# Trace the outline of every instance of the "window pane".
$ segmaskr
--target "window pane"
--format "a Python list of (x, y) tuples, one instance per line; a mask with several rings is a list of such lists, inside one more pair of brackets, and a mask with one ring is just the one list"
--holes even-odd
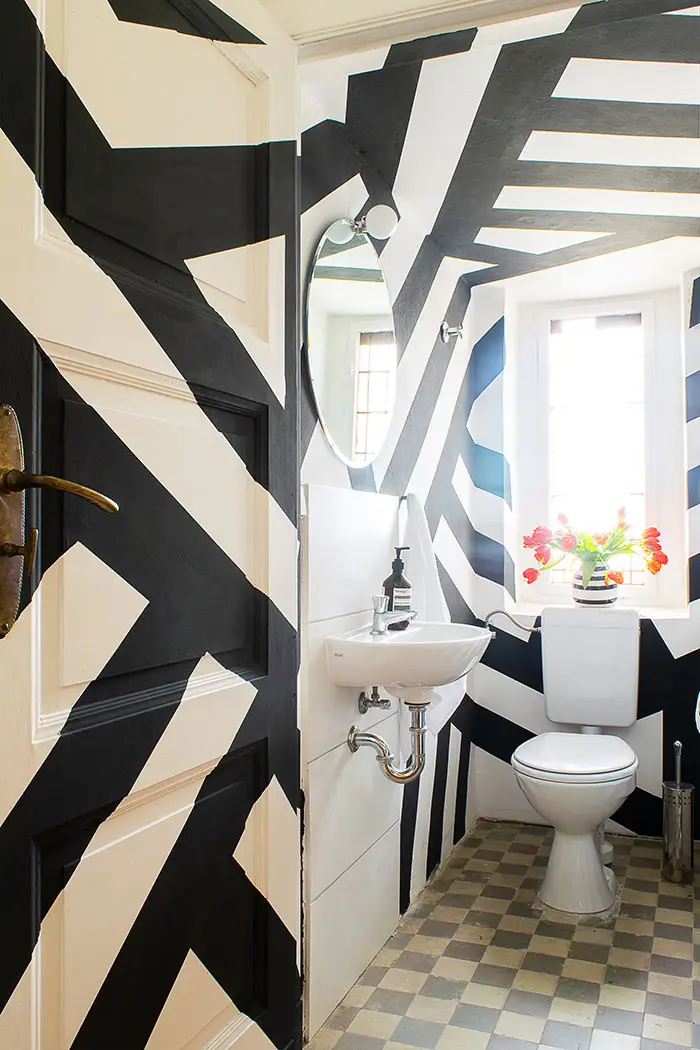
[(371, 353), (371, 370), (388, 372), (396, 367), (396, 348), (394, 343), (375, 346), (372, 346)]
[(359, 455), (366, 453), (367, 447), (367, 415), (357, 413), (355, 422), (356, 430), (355, 452)]
[(370, 365), (370, 360), (371, 348), (370, 344), (365, 342), (361, 339), (358, 347), (357, 366), (357, 370), (360, 372), (365, 372), (369, 371)]
[(368, 411), (369, 387), (369, 372), (359, 372), (357, 378), (357, 411), (361, 413)]
[(644, 345), (640, 314), (558, 319), (551, 323), (549, 350), (549, 451), (550, 511), (552, 522), (562, 512), (567, 514), (575, 528), (607, 532), (615, 523), (617, 507), (624, 506), (633, 532), (639, 533), (644, 524), (645, 453), (644, 446)]
[(384, 413), (387, 409), (387, 387), (386, 374), (382, 372), (371, 372), (369, 375), (369, 389), (368, 400), (370, 412), (377, 412)]
[(396, 345), (393, 331), (386, 330), (373, 332), (360, 332), (357, 350), (357, 369), (355, 437), (355, 456), (370, 459), (380, 448), (387, 429), (395, 395), (396, 371)]
[(367, 450), (368, 454), (372, 455), (378, 451), (383, 442), (386, 431), (388, 417), (382, 413), (377, 413), (367, 415)]

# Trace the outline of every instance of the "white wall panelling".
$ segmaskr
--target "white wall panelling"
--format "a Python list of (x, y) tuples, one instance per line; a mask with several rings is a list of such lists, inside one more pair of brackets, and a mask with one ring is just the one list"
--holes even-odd
[(382, 581), (391, 573), (392, 545), (397, 542), (397, 498), (356, 491), (339, 492), (334, 489), (313, 485), (307, 488), (306, 543), (307, 547), (305, 588), (308, 594), (306, 610), (308, 623), (372, 609), (371, 596), (381, 593)]
[[(381, 592), (383, 579), (390, 573), (394, 545), (398, 543), (398, 500), (393, 496), (311, 485), (304, 487), (304, 516), (302, 522), (302, 639), (301, 708), (303, 774), (306, 802), (304, 895), (308, 949), (306, 962), (307, 1032), (310, 1036), (331, 1012), (392, 931), (398, 919), (398, 834), (402, 789), (384, 777), (372, 753), (364, 749), (353, 755), (346, 746), (347, 734), (352, 724), (378, 732), (398, 751), (397, 701), (393, 700), (391, 713), (375, 709), (361, 716), (357, 708), (359, 689), (338, 689), (329, 681), (325, 650), (326, 637), (365, 625), (369, 629), (373, 595)], [(396, 840), (396, 854), (388, 865), (375, 859), (386, 853), (389, 834)], [(389, 910), (376, 918), (377, 901)], [(373, 873), (370, 883), (363, 882), (369, 864)], [(361, 923), (352, 916), (362, 915)]]
[(361, 974), (398, 925), (399, 917), (398, 895), (400, 826), (397, 822), (307, 908), (309, 926), (307, 976), (309, 994), (308, 1033), (311, 1037)]
[[(391, 782), (384, 775), (372, 749), (364, 748), (353, 755), (344, 742), (309, 764), (307, 786), (309, 800), (307, 876), (311, 903), (400, 818), (402, 788)], [(385, 738), (393, 753), (398, 754), (398, 720), (395, 712), (373, 726), (372, 731)]]

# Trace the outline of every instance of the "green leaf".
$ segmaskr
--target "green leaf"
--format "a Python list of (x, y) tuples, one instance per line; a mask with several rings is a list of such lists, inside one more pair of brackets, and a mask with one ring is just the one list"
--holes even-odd
[(584, 587), (588, 587), (592, 576), (596, 566), (596, 562), (592, 560), (581, 561), (581, 568), (582, 582)]

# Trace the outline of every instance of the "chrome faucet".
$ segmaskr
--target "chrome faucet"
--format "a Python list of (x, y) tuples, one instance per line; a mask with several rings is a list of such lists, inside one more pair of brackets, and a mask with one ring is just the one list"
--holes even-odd
[(378, 595), (372, 597), (373, 607), (373, 619), (370, 634), (375, 635), (385, 635), (389, 624), (415, 619), (416, 611), (412, 610), (405, 610), (390, 612), (388, 609), (389, 597), (386, 595)]

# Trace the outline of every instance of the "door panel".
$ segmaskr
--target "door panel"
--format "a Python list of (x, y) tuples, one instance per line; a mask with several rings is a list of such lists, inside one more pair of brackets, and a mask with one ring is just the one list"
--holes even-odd
[(27, 521), (41, 530), (37, 564), (23, 591), (20, 618), (0, 646), (4, 700), (0, 708), (0, 1045), (22, 1050), (251, 1050), (297, 1046), (300, 1040), (299, 925), (299, 792), (297, 715), (296, 210), (293, 46), (257, 0), (114, 0), (3, 0), (0, 11), (0, 400), (16, 407), (23, 428), (27, 468), (68, 477), (106, 493), (121, 505), (115, 516), (53, 491), (28, 494)]

